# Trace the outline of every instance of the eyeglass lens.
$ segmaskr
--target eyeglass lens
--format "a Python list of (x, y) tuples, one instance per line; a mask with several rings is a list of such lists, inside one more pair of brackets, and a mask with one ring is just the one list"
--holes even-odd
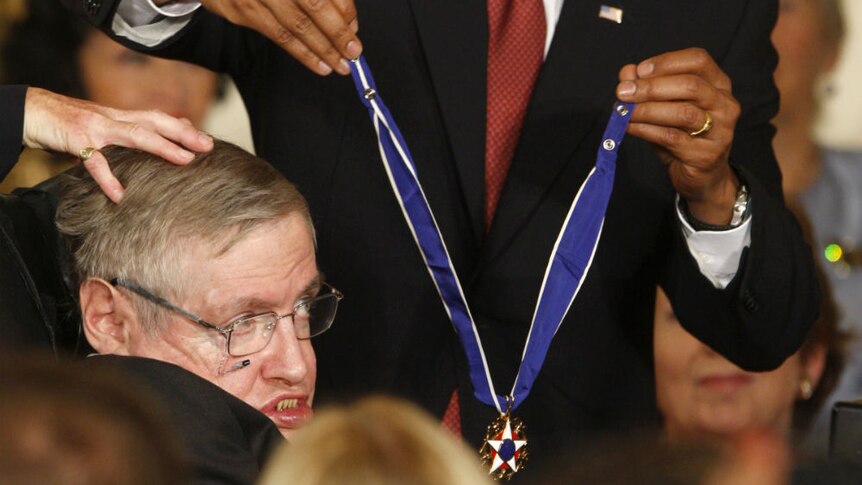
[[(246, 355), (260, 351), (268, 344), (271, 339), (279, 317), (274, 312), (247, 318), (236, 322), (230, 335), (228, 345), (228, 354), (237, 357)], [(296, 307), (292, 316), (296, 337), (302, 340), (311, 338), (321, 334), (330, 328), (335, 316), (339, 299), (336, 293), (328, 293), (317, 297)]]

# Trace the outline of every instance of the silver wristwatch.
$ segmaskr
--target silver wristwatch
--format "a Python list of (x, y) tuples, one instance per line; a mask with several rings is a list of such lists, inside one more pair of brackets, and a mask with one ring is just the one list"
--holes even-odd
[(733, 207), (733, 214), (729, 226), (732, 228), (739, 227), (745, 219), (749, 202), (749, 192), (747, 186), (743, 183), (741, 183), (737, 191), (736, 198)]
[(723, 225), (715, 225), (706, 223), (698, 220), (691, 215), (688, 209), (685, 199), (680, 198), (679, 204), (682, 211), (683, 215), (691, 227), (696, 231), (724, 231), (733, 229), (741, 225), (745, 220), (750, 206), (749, 199), (749, 191), (744, 182), (740, 181), (733, 207), (733, 213), (729, 224)]

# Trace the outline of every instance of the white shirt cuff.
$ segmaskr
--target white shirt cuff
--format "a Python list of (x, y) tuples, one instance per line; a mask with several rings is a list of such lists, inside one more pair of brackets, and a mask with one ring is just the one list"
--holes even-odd
[(744, 248), (750, 246), (751, 238), (750, 233), (751, 219), (750, 215), (736, 228), (723, 231), (697, 231), (692, 228), (684, 216), (679, 206), (679, 196), (677, 196), (676, 208), (678, 217), (682, 224), (682, 229), (690, 252), (696, 261), (701, 272), (716, 288), (724, 289), (734, 277), (738, 270), (742, 252)]
[(174, 0), (160, 7), (154, 4), (152, 0), (147, 0), (146, 3), (161, 15), (168, 17), (180, 17), (188, 15), (195, 11), (201, 6), (201, 2), (197, 0)]
[(161, 7), (156, 6), (151, 0), (121, 0), (119, 4), (112, 22), (112, 30), (116, 34), (148, 47), (153, 47), (175, 34), (185, 26), (190, 20), (191, 14), (202, 5), (198, 0), (174, 0)]

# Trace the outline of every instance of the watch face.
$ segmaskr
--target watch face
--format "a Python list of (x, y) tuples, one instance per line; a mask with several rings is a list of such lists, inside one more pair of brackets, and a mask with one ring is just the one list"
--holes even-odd
[(685, 220), (694, 231), (725, 231), (733, 229), (741, 225), (748, 218), (749, 198), (747, 186), (741, 184), (737, 192), (733, 207), (732, 217), (729, 223), (725, 225), (716, 225), (703, 222), (694, 217), (690, 212), (686, 200), (681, 197), (678, 200), (678, 205), (680, 212)]
[(736, 199), (734, 203), (732, 218), (729, 225), (732, 227), (737, 227), (744, 221), (747, 214), (748, 202), (749, 200), (747, 187), (743, 184), (741, 184), (737, 192)]

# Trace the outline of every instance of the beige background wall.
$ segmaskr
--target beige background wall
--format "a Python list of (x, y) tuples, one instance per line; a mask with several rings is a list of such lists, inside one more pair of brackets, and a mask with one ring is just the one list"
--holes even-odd
[(217, 137), (234, 143), (249, 151), (254, 153), (250, 127), (247, 114), (240, 96), (233, 82), (229, 82), (224, 97), (211, 108), (202, 126), (203, 130)]
[(844, 148), (862, 149), (862, 0), (844, 0), (844, 11), (848, 26), (848, 33), (843, 53), (832, 81), (833, 94), (826, 100), (817, 133), (819, 139), (826, 145)]

